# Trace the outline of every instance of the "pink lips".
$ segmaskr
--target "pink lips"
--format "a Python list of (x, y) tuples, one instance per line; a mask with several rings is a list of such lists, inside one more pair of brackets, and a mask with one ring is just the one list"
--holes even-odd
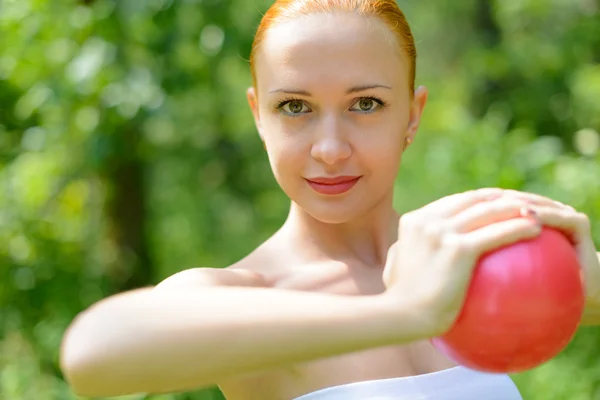
[(310, 187), (317, 192), (321, 194), (328, 195), (337, 195), (342, 194), (348, 191), (353, 188), (360, 178), (360, 176), (338, 176), (340, 177), (326, 178), (323, 177), (317, 178), (306, 179)]

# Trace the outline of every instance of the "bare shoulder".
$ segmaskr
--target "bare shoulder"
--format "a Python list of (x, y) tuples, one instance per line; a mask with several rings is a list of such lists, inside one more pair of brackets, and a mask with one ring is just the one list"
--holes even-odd
[(270, 282), (267, 278), (270, 258), (267, 253), (269, 252), (269, 246), (261, 246), (244, 258), (229, 266), (224, 268), (216, 268), (206, 267), (192, 268), (181, 271), (165, 279), (156, 286), (156, 288), (211, 287), (225, 286), (240, 287), (270, 287)]

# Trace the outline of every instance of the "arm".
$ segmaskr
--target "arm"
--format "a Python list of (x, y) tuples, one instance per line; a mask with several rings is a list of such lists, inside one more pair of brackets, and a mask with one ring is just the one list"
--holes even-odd
[(152, 393), (184, 391), (215, 384), (227, 378), (291, 363), (295, 363), (375, 347), (413, 341), (422, 337), (418, 314), (414, 307), (396, 305), (392, 307), (379, 296), (339, 296), (253, 287), (221, 287), (187, 288), (174, 285), (174, 289), (141, 289), (109, 297), (78, 316), (65, 335), (61, 355), (61, 365), (74, 391), (84, 396), (111, 396), (141, 392)]

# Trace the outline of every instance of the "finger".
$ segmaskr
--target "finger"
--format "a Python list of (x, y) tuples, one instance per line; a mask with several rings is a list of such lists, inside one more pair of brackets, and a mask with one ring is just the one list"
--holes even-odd
[(530, 211), (528, 203), (522, 200), (514, 198), (501, 198), (496, 200), (477, 204), (461, 212), (447, 222), (451, 231), (462, 233), (466, 233), (483, 227), (490, 224), (514, 218), (525, 218), (532, 217), (536, 223), (535, 217)]
[(499, 188), (485, 188), (451, 195), (444, 197), (429, 204), (421, 209), (432, 217), (446, 217), (451, 216), (480, 202), (493, 200), (498, 198), (503, 195), (504, 190)]
[(536, 205), (553, 207), (558, 208), (564, 208), (574, 210), (574, 208), (570, 206), (565, 204), (543, 196), (537, 194), (512, 190), (505, 190), (505, 195), (509, 197), (515, 197)]
[(547, 226), (561, 230), (577, 243), (581, 242), (581, 239), (589, 235), (591, 230), (591, 225), (589, 219), (585, 214), (567, 209), (562, 209), (548, 206), (544, 207), (535, 206), (531, 208), (535, 211), (536, 217), (542, 225)]
[(528, 219), (520, 218), (516, 218), (488, 225), (481, 228), (465, 234), (464, 239), (467, 247), (473, 251), (479, 256), (489, 251), (524, 240), (531, 239), (537, 237), (541, 231), (541, 227), (537, 224)]

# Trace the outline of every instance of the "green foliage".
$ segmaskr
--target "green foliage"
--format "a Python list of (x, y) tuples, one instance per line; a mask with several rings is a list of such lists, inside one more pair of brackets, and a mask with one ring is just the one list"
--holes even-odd
[[(122, 290), (154, 283), (179, 270), (195, 266), (223, 267), (245, 255), (276, 229), (286, 216), (287, 200), (274, 181), (246, 103), (245, 90), (250, 83), (247, 60), (254, 31), (270, 1), (224, 0), (122, 0), (70, 1), (0, 0), (0, 365), (0, 399), (75, 399), (62, 379), (57, 360), (61, 336), (74, 315), (97, 300)], [(592, 0), (525, 0), (503, 1), (470, 0), (457, 2), (400, 2), (413, 26), (419, 49), (418, 83), (428, 86), (431, 95), (419, 136), (405, 156), (396, 188), (396, 205), (400, 211), (410, 210), (447, 194), (477, 187), (498, 186), (540, 193), (572, 205), (591, 216), (596, 244), (600, 242), (600, 5)], [(526, 399), (600, 399), (598, 329), (582, 328), (565, 353), (538, 369), (514, 376)], [(185, 394), (123, 397), (129, 399), (222, 399), (216, 389)]]

